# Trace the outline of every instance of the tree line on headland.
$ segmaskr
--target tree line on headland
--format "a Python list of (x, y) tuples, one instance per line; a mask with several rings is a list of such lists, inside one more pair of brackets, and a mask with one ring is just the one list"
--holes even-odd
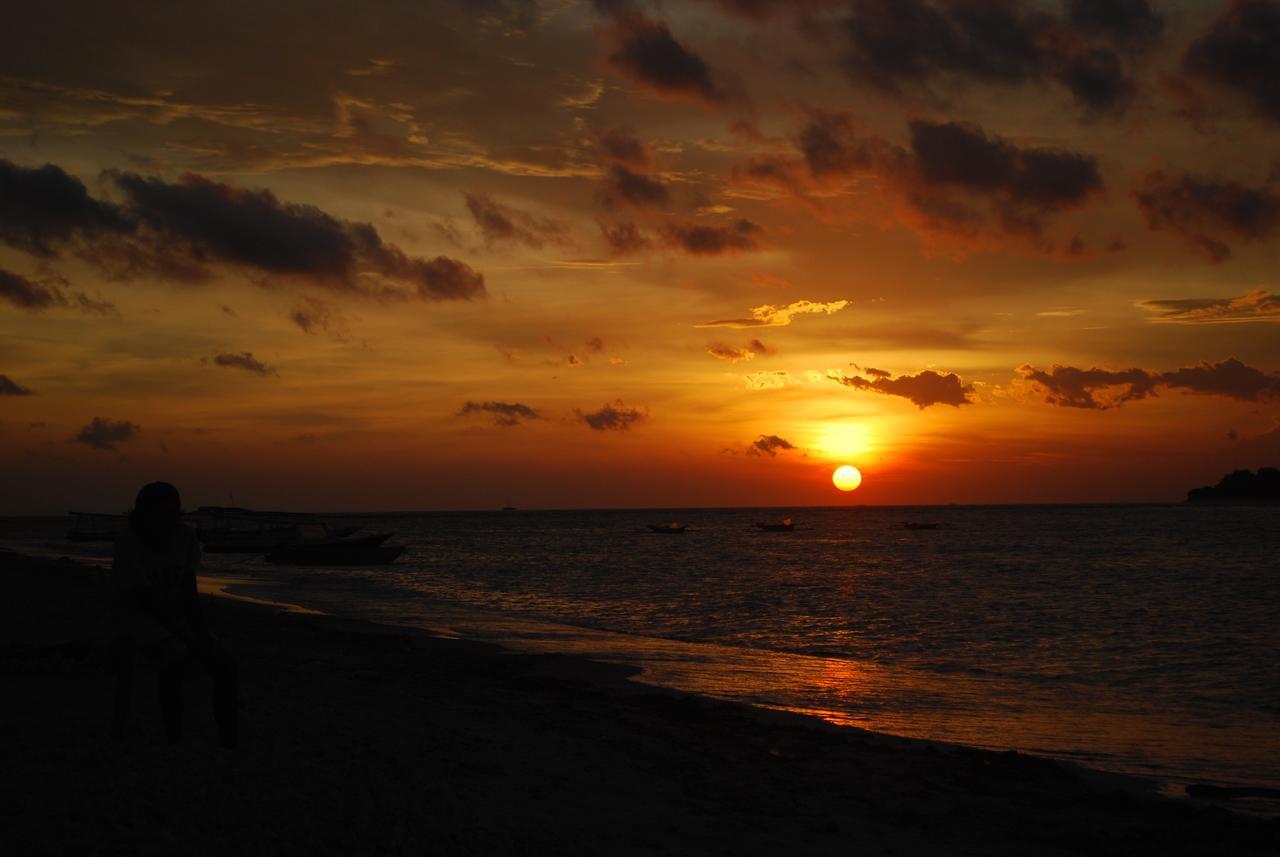
[(1237, 470), (1224, 476), (1215, 486), (1205, 486), (1191, 489), (1186, 497), (1189, 502), (1218, 502), (1225, 501), (1248, 502), (1280, 502), (1280, 469), (1273, 467), (1263, 467), (1258, 470), (1256, 474), (1248, 470)]

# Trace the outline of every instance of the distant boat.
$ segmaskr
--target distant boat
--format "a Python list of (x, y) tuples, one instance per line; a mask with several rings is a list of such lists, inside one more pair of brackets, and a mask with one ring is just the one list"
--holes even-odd
[(903, 522), (903, 528), (910, 530), (934, 530), (938, 529), (939, 523), (910, 522)]
[(500, 511), (507, 512), (517, 511), (517, 507), (513, 506), (504, 506)]
[(672, 522), (667, 525), (655, 525), (651, 524), (646, 526), (651, 532), (665, 534), (682, 534), (686, 531), (686, 526), (680, 525), (676, 522)]
[(117, 535), (127, 527), (129, 518), (125, 515), (100, 513), (68, 512), (72, 519), (72, 525), (67, 534), (68, 540), (77, 542), (114, 541)]
[(773, 523), (757, 522), (755, 526), (762, 530), (770, 532), (790, 532), (794, 530), (794, 521), (790, 518), (786, 518), (780, 523)]
[[(391, 563), (406, 550), (403, 545), (383, 545), (366, 538), (307, 544), (298, 544), (283, 546), (266, 553), (266, 561), (275, 564), (325, 566), (379, 565)], [(385, 539), (389, 534), (380, 537)]]

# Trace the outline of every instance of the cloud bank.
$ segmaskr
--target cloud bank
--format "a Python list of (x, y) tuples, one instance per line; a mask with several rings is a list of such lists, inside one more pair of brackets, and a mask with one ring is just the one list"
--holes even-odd
[(926, 370), (914, 375), (908, 374), (894, 377), (887, 371), (867, 367), (864, 374), (872, 376), (870, 380), (859, 375), (847, 376), (837, 370), (832, 370), (827, 374), (831, 380), (852, 388), (906, 398), (922, 410), (933, 405), (943, 404), (955, 407), (974, 403), (970, 396), (973, 391), (972, 385), (965, 385), (960, 377), (954, 373), (940, 374), (932, 370)]
[(1084, 369), (1068, 366), (1052, 366), (1046, 371), (1027, 364), (1018, 368), (1022, 376), (1044, 394), (1044, 401), (1055, 406), (1100, 410), (1117, 407), (1125, 403), (1154, 397), (1161, 388), (1193, 394), (1221, 396), (1242, 401), (1255, 402), (1280, 398), (1280, 374), (1267, 374), (1232, 357), (1219, 362), (1205, 362), (1167, 372), (1155, 372), (1139, 368), (1112, 370), (1097, 368)]

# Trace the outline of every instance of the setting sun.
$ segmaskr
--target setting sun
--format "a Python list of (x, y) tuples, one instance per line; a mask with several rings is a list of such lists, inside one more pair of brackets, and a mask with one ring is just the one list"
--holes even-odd
[(832, 477), (833, 484), (840, 490), (847, 492), (852, 491), (858, 488), (862, 481), (862, 475), (857, 469), (849, 465), (843, 465), (835, 470)]

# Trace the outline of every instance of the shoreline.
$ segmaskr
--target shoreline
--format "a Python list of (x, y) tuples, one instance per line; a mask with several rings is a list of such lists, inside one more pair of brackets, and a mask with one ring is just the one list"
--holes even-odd
[(12, 772), (5, 785), (6, 831), (23, 853), (227, 853), (525, 853), (847, 853), (853, 847), (874, 853), (1089, 854), (1268, 854), (1280, 844), (1280, 820), (1259, 820), (1207, 802), (1159, 797), (1130, 779), (1015, 753), (999, 753), (884, 735), (630, 682), (627, 669), (571, 656), (516, 653), (488, 643), (436, 637), (413, 629), (289, 612), (228, 597), (205, 599), (211, 626), (241, 662), (243, 746), (233, 753), (216, 749), (207, 708), (207, 681), (188, 687), (186, 743), (174, 748), (161, 743), (157, 711), (143, 675), (135, 706), (140, 734), (121, 746), (104, 740), (111, 689), (94, 642), (107, 632), (101, 607), (106, 575), (90, 566), (0, 552), (0, 662), (15, 693), (7, 751)]
[[(1064, 749), (1016, 738), (1011, 732), (975, 731), (971, 721), (942, 717), (946, 729), (911, 727), (895, 730), (893, 721), (854, 717), (839, 708), (787, 703), (785, 683), (806, 672), (800, 682), (829, 680), (831, 671), (856, 663), (855, 674), (844, 679), (862, 683), (862, 692), (871, 696), (903, 689), (902, 670), (799, 652), (657, 637), (543, 617), (506, 613), (490, 608), (439, 601), (413, 618), (382, 623), (388, 626), (499, 645), (520, 654), (554, 654), (623, 666), (633, 670), (631, 681), (660, 690), (810, 718), (825, 725), (841, 726), (869, 733), (993, 752), (1013, 752), (1141, 782), (1163, 796), (1179, 799), (1190, 797), (1188, 789), (1198, 790), (1201, 796), (1235, 794), (1243, 790), (1257, 793), (1246, 810), (1267, 816), (1280, 815), (1280, 790), (1274, 778), (1248, 779), (1225, 772), (1199, 772), (1171, 767), (1137, 757), (1116, 757), (1086, 742)], [(302, 598), (267, 580), (252, 576), (221, 579), (224, 594), (249, 600)], [(906, 687), (932, 688), (951, 679), (927, 674), (914, 674)], [(308, 612), (304, 599), (295, 605), (287, 600), (267, 602)], [(987, 716), (982, 723), (999, 723)], [(754, 682), (755, 692), (746, 690)]]

